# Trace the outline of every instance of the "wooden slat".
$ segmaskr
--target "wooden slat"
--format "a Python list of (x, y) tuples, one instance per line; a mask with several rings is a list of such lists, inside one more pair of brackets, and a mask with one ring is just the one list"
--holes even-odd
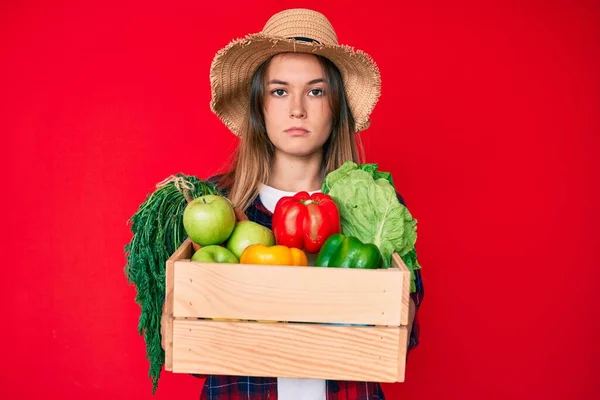
[(175, 291), (174, 316), (228, 319), (309, 322), (339, 323), (400, 326), (402, 320), (407, 321), (408, 305), (406, 296), (402, 293), (407, 275), (398, 267), (387, 269), (369, 270), (309, 267), (291, 267), (256, 265), (222, 264), (176, 261), (175, 266)]
[(408, 325), (409, 312), (410, 292), (410, 284), (411, 278), (410, 271), (399, 255), (397, 253), (393, 253), (392, 258), (392, 267), (396, 268), (400, 271), (403, 276), (401, 280), (402, 284), (401, 293), (401, 312), (400, 325), (404, 326)]
[(406, 327), (355, 327), (315, 324), (240, 322), (221, 322), (206, 320), (174, 319), (173, 372), (227, 375), (316, 378), (325, 379), (388, 382), (399, 381), (398, 373), (404, 370), (397, 365), (402, 329), (406, 338)]
[(408, 348), (408, 328), (405, 326), (400, 327), (399, 336), (398, 360), (397, 364), (398, 368), (397, 375), (397, 382), (404, 382), (405, 378), (406, 359)]
[(164, 330), (166, 346), (165, 353), (165, 370), (172, 371), (173, 359), (173, 308), (174, 286), (174, 265), (176, 261), (190, 258), (192, 254), (192, 241), (188, 238), (184, 242), (166, 262), (165, 284), (166, 288), (165, 297), (165, 303), (163, 309), (163, 314), (161, 320), (164, 324)]
[(398, 365), (398, 382), (404, 382), (405, 376), (406, 359), (408, 348), (408, 327), (407, 329), (409, 315), (410, 289), (410, 271), (399, 255), (395, 252), (392, 256), (392, 267), (400, 270), (403, 275), (402, 284), (402, 301), (401, 328), (399, 338)]

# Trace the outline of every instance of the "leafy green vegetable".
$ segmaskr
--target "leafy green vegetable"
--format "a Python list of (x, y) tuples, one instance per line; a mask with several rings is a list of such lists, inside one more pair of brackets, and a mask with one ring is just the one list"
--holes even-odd
[(391, 263), (391, 255), (396, 251), (409, 266), (414, 277), (413, 269), (421, 268), (416, 259), (416, 252), (414, 248), (417, 236), (416, 231), (416, 221), (405, 206), (399, 202), (390, 173), (377, 171), (377, 164), (365, 164), (361, 165), (348, 161), (339, 168), (326, 176), (323, 184), (322, 191), (330, 195), (338, 205), (342, 224), (342, 231), (345, 235), (357, 237), (361, 241), (377, 245), (381, 252), (384, 260), (384, 266), (389, 267)]
[(411, 275), (411, 287), (410, 289), (411, 293), (416, 291), (415, 278), (414, 270), (421, 268), (418, 262), (417, 257), (416, 250), (413, 246), (413, 249), (403, 256), (401, 256), (402, 260), (410, 271)]
[(372, 174), (373, 178), (377, 180), (378, 179), (386, 179), (393, 186), (394, 186), (391, 174), (388, 172), (379, 171), (378, 168), (378, 164), (374, 164), (373, 163), (369, 164), (362, 164), (358, 165), (358, 168), (371, 174)]
[(150, 364), (149, 373), (153, 385), (151, 393), (155, 394), (164, 360), (164, 352), (161, 346), (160, 321), (165, 294), (165, 262), (187, 237), (182, 221), (183, 212), (189, 200), (207, 194), (221, 194), (213, 183), (182, 174), (177, 174), (166, 179), (157, 185), (156, 190), (149, 195), (129, 221), (133, 235), (130, 242), (124, 246), (127, 260), (124, 270), (129, 283), (135, 284), (136, 290), (135, 302), (141, 306), (141, 312), (138, 323), (138, 334), (143, 335), (146, 345), (146, 357)]
[(390, 172), (378, 171), (378, 164), (371, 163), (365, 164), (356, 164), (352, 162), (346, 162), (339, 168), (326, 176), (322, 189), (322, 193), (328, 194), (331, 186), (332, 186), (338, 181), (346, 176), (350, 172), (357, 169), (365, 171), (372, 175), (373, 179), (386, 179), (393, 187), (394, 185)]

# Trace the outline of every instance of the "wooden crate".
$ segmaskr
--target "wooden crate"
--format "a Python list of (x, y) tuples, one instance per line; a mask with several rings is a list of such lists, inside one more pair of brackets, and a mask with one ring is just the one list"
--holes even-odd
[(307, 267), (201, 263), (192, 261), (193, 244), (188, 238), (169, 259), (166, 266), (166, 352), (165, 369), (177, 373), (304, 378), (388, 382), (404, 382), (410, 282), (410, 272), (399, 256), (394, 254), (391, 268), (371, 270)]

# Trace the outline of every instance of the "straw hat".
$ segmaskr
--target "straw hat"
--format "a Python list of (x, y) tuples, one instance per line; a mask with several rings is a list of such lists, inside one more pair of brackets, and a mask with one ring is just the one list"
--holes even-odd
[(261, 32), (248, 35), (244, 38), (233, 41), (217, 53), (211, 65), (210, 76), (212, 97), (210, 105), (211, 109), (235, 135), (240, 136), (245, 128), (248, 114), (250, 89), (252, 75), (260, 65), (270, 57), (279, 53), (288, 52), (309, 53), (326, 57), (334, 63), (340, 71), (343, 79), (349, 106), (356, 122), (356, 133), (365, 129), (371, 124), (369, 117), (380, 95), (381, 82), (379, 69), (370, 56), (364, 52), (345, 45), (340, 45), (333, 27), (324, 15), (316, 11), (305, 9), (288, 9), (273, 15), (266, 23)]

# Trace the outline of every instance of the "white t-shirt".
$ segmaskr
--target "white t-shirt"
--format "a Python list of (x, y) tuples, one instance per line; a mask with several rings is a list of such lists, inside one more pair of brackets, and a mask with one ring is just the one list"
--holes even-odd
[[(287, 196), (293, 196), (298, 192), (291, 192), (280, 190), (270, 186), (263, 184), (260, 189), (259, 192), (260, 199), (262, 203), (269, 211), (274, 212), (275, 207), (277, 203), (282, 197)], [(320, 190), (307, 192), (310, 194), (320, 192)]]
[[(278, 399), (283, 400), (326, 400), (326, 381), (322, 379), (308, 379), (286, 378), (278, 378)], [(267, 210), (273, 212), (278, 201), (284, 196), (292, 196), (297, 193), (280, 190), (267, 185), (262, 185), (259, 194), (260, 200)], [(319, 191), (309, 192), (311, 194)]]

